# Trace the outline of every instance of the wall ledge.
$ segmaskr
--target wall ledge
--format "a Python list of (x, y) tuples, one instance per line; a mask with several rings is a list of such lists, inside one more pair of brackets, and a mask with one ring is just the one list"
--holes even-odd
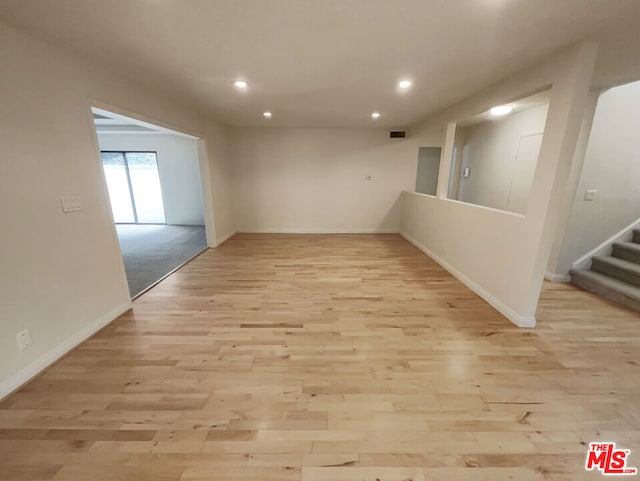
[(257, 233), (280, 234), (400, 234), (399, 229), (332, 229), (300, 228), (278, 228), (276, 229), (239, 229), (238, 233)]
[(126, 312), (132, 308), (132, 301), (127, 301), (108, 312), (45, 353), (12, 376), (0, 383), (0, 401), (26, 384), (74, 348)]
[(521, 316), (508, 306), (488, 291), (470, 279), (443, 259), (434, 253), (421, 243), (405, 232), (399, 232), (404, 238), (436, 262), (470, 289), (473, 291), (504, 316), (517, 326), (523, 328), (532, 328), (536, 326), (536, 321), (535, 317)]

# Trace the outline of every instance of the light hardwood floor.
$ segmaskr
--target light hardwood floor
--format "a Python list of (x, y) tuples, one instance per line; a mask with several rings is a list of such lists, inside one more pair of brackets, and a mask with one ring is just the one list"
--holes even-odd
[(172, 481), (221, 480), (287, 481), (564, 480), (601, 479), (600, 474), (584, 472), (586, 444), (596, 440), (614, 441), (631, 450), (630, 465), (640, 467), (640, 316), (565, 284), (545, 285), (535, 330), (518, 329), (413, 246), (397, 235), (302, 236), (238, 235), (214, 251), (210, 249), (135, 302), (133, 308), (0, 405), (0, 480)]

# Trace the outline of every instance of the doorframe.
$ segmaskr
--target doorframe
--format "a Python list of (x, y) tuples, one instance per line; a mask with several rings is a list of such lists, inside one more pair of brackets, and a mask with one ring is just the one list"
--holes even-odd
[(87, 117), (90, 138), (93, 145), (94, 157), (93, 163), (101, 180), (102, 188), (101, 200), (106, 211), (113, 244), (120, 260), (122, 284), (126, 289), (127, 297), (130, 298), (128, 282), (124, 265), (124, 260), (117, 233), (116, 225), (111, 207), (104, 169), (102, 165), (101, 152), (96, 128), (93, 116), (95, 110), (102, 111), (124, 117), (133, 121), (137, 124), (146, 127), (161, 128), (169, 133), (176, 134), (195, 140), (197, 144), (197, 151), (202, 192), (202, 197), (207, 246), (211, 248), (216, 247), (215, 215), (213, 200), (213, 187), (210, 172), (210, 162), (206, 139), (204, 133), (181, 127), (113, 105), (104, 102), (93, 98), (88, 98), (86, 106)]
[[(97, 134), (93, 120), (93, 110), (103, 110), (110, 114), (124, 117), (143, 127), (150, 127), (164, 129), (167, 133), (180, 135), (196, 141), (200, 175), (205, 226), (208, 247), (216, 247), (215, 214), (213, 200), (213, 187), (210, 172), (210, 161), (206, 138), (203, 132), (179, 126), (119, 107), (90, 97), (87, 102), (87, 108), (96, 156), (96, 165), (102, 170), (99, 144)], [(105, 200), (109, 200), (104, 173), (102, 173), (103, 182), (107, 196)], [(117, 234), (114, 229), (115, 238), (117, 241)]]

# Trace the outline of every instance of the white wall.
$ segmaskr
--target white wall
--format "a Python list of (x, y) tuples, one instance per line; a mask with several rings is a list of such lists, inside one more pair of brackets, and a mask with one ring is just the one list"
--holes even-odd
[(419, 150), (416, 182), (415, 191), (422, 194), (436, 195), (438, 178), (439, 178), (439, 169), (441, 152), (441, 148), (437, 147), (420, 147)]
[[(400, 227), (400, 193), (415, 186), (419, 146), (438, 146), (441, 140), (439, 133), (412, 137), (404, 140), (390, 139), (388, 131), (377, 129), (305, 129), (283, 128), (237, 128), (232, 130), (233, 183), (235, 216), (238, 230), (250, 232), (398, 232)], [(372, 181), (365, 180), (370, 174)]]
[[(556, 266), (550, 266), (550, 271), (559, 276), (566, 275), (574, 262), (579, 258), (640, 217), (640, 144), (638, 140), (640, 133), (640, 81), (607, 90), (601, 94), (598, 100), (580, 178)], [(594, 189), (598, 191), (594, 201), (584, 201), (584, 194), (587, 189)]]
[[(587, 102), (596, 53), (595, 45), (586, 43), (558, 53), (538, 65), (519, 73), (468, 99), (455, 105), (425, 121), (415, 130), (428, 130), (447, 126), (441, 162), (438, 197), (431, 197), (405, 192), (402, 199), (402, 234), (432, 256), (516, 324), (520, 326), (535, 326), (535, 312), (551, 247), (560, 213), (569, 207), (565, 201), (565, 190), (583, 114)], [(537, 89), (553, 84), (545, 132), (527, 209), (525, 216), (446, 199), (446, 193), (454, 141), (455, 128), (452, 122), (469, 117), (492, 106), (509, 102)]]
[(569, 223), (569, 219), (574, 198), (577, 194), (577, 188), (581, 173), (589, 139), (598, 98), (601, 92), (601, 89), (592, 89), (589, 93), (584, 113), (580, 127), (573, 160), (567, 180), (563, 203), (567, 208), (562, 210), (561, 214), (558, 219), (558, 224), (554, 235), (554, 239), (549, 257), (545, 278), (552, 281), (566, 282), (570, 281), (570, 276), (568, 273), (564, 274), (556, 274), (555, 271), (559, 260), (565, 237), (566, 229)]
[[(203, 119), (203, 138), (198, 145), (202, 183), (203, 199), (212, 199), (212, 202), (204, 202), (205, 219), (214, 218), (215, 223), (206, 222), (208, 244), (213, 247), (220, 244), (232, 236), (236, 231), (236, 227), (232, 203), (232, 181), (231, 160), (228, 137), (230, 133), (228, 128), (210, 119)], [(215, 239), (212, 243), (210, 239)]]
[(166, 220), (166, 224), (181, 225), (204, 225), (204, 217), (197, 141), (183, 136), (167, 134), (121, 134), (107, 133), (98, 131), (98, 138), (101, 150), (142, 151), (155, 151), (157, 155), (157, 160)]
[[(225, 131), (210, 120), (205, 120), (192, 106), (180, 103), (167, 93), (151, 91), (147, 86), (126, 81), (0, 23), (0, 144), (3, 148), (0, 163), (0, 223), (3, 227), (0, 239), (0, 397), (15, 388), (72, 346), (129, 307), (130, 302), (124, 270), (110, 210), (90, 108), (93, 105), (205, 138), (208, 156), (204, 161), (209, 177), (206, 206), (212, 220), (209, 240), (211, 244), (233, 230), (229, 199), (212, 192), (227, 192), (225, 174), (228, 159), (224, 158)], [(60, 200), (62, 196), (80, 196), (84, 210), (69, 214), (62, 214)], [(17, 351), (15, 334), (25, 328), (31, 329), (34, 345), (25, 351)]]
[[(464, 128), (462, 134), (465, 139), (462, 156), (462, 168), (470, 167), (470, 177), (459, 179), (459, 200), (498, 209), (509, 210), (509, 195), (526, 199), (529, 192), (512, 192), (512, 187), (524, 185), (520, 183), (512, 183), (518, 148), (521, 137), (543, 133), (548, 107), (547, 103), (495, 120), (490, 120)], [(532, 166), (528, 171), (533, 172), (536, 166)]]

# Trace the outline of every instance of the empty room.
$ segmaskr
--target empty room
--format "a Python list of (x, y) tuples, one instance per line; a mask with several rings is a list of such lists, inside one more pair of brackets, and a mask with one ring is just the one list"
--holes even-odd
[(102, 164), (114, 221), (123, 258), (130, 293), (133, 299), (140, 295), (207, 248), (198, 151), (198, 139), (176, 132), (99, 109), (92, 109)]
[(640, 462), (640, 230), (638, 125), (640, 120), (640, 3), (636, 0), (347, 0), (53, 0), (0, 0), (0, 218), (2, 222), (0, 296), (0, 480), (23, 481), (288, 481), (572, 481), (613, 476), (633, 480)]

